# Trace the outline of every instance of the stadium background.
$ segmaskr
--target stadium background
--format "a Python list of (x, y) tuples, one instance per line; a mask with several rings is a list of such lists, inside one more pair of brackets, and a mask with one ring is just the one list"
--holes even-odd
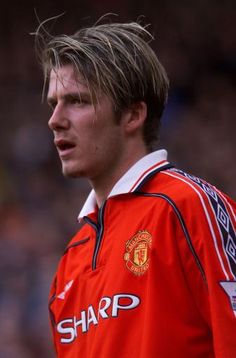
[(47, 299), (50, 282), (60, 256), (66, 244), (77, 228), (76, 216), (89, 190), (87, 183), (83, 180), (66, 180), (61, 176), (60, 167), (47, 125), (49, 112), (46, 105), (41, 103), (42, 75), (34, 54), (34, 38), (28, 34), (37, 27), (34, 7), (41, 20), (66, 12), (64, 16), (56, 22), (52, 32), (73, 33), (78, 27), (95, 22), (102, 14), (110, 12), (119, 14), (118, 20), (136, 20), (139, 15), (145, 15), (145, 22), (151, 23), (156, 39), (153, 45), (167, 70), (171, 83), (169, 102), (163, 120), (161, 146), (168, 148), (170, 160), (178, 166), (211, 182), (236, 199), (236, 167), (235, 163), (236, 131), (235, 105), (236, 101), (236, 52), (235, 1), (207, 0), (189, 1), (163, 0), (118, 0), (80, 0), (67, 2), (59, 1), (36, 1), (6, 2), (1, 5), (0, 22), (0, 44), (1, 48), (0, 65), (0, 195), (0, 358), (48, 358), (53, 357), (48, 320)]

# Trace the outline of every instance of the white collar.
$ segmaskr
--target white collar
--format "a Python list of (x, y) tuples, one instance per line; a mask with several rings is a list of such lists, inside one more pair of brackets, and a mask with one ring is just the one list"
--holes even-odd
[[(118, 181), (113, 188), (108, 196), (108, 198), (116, 195), (123, 194), (134, 191), (138, 186), (142, 180), (154, 170), (158, 169), (167, 164), (167, 151), (163, 149), (152, 152), (142, 158), (131, 167)], [(95, 192), (96, 191), (92, 190), (89, 195), (78, 217), (79, 220), (91, 213), (95, 211), (97, 205)]]

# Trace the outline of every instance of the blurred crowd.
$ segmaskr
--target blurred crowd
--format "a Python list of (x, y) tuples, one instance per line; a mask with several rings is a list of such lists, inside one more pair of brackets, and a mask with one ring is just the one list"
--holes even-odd
[[(42, 76), (41, 71), (34, 56), (33, 41), (28, 35), (32, 28), (27, 29), (27, 20), (30, 15), (17, 12), (16, 18), (21, 16), (27, 30), (19, 41), (19, 27), (10, 26), (6, 19), (3, 25), (8, 37), (2, 44), (6, 59), (0, 58), (1, 91), (0, 174), (0, 358), (49, 358), (54, 356), (52, 346), (47, 307), (48, 290), (58, 261), (67, 243), (78, 228), (77, 215), (90, 189), (85, 180), (68, 180), (62, 177), (58, 160), (47, 125), (48, 109), (41, 101)], [(236, 131), (235, 109), (236, 99), (236, 46), (235, 9), (234, 1), (216, 1), (166, 1), (164, 6), (162, 1), (151, 1), (149, 5), (136, 1), (120, 1), (120, 9), (127, 20), (136, 20), (136, 15), (147, 14), (156, 35), (153, 45), (169, 75), (171, 86), (168, 104), (163, 119), (160, 142), (159, 146), (168, 150), (170, 161), (180, 168), (204, 178), (236, 199), (236, 167), (235, 163), (236, 149), (235, 135)], [(109, 2), (104, 0), (100, 3), (83, 10), (83, 17), (87, 16), (86, 11), (110, 12)], [(76, 31), (76, 15), (70, 22), (72, 31)], [(68, 17), (73, 13), (73, 9), (68, 9)]]

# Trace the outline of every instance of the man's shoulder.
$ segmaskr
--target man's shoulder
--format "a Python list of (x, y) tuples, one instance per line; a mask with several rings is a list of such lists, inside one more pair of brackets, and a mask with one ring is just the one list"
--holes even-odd
[(226, 235), (230, 234), (233, 238), (233, 226), (235, 222), (236, 204), (231, 198), (206, 181), (196, 176), (174, 168), (164, 171), (153, 177), (147, 189), (149, 193), (154, 193), (163, 199), (164, 199), (168, 207), (180, 218), (186, 222), (191, 226), (197, 228), (204, 227), (219, 233)]
[(154, 177), (147, 186), (148, 191), (154, 192), (161, 193), (175, 202), (179, 204), (188, 202), (193, 205), (197, 202), (202, 202), (219, 203), (220, 200), (224, 200), (228, 201), (230, 200), (227, 195), (205, 180), (181, 170), (176, 168), (173, 168), (163, 171)]

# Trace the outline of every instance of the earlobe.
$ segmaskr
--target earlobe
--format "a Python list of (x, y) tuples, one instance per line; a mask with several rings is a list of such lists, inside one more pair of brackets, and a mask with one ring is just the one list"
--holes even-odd
[(136, 102), (131, 105), (130, 106), (124, 114), (125, 118), (124, 117), (125, 125), (125, 129), (127, 133), (130, 133), (138, 131), (142, 131), (143, 126), (147, 116), (147, 106), (145, 102), (143, 101), (138, 101), (140, 102)]

